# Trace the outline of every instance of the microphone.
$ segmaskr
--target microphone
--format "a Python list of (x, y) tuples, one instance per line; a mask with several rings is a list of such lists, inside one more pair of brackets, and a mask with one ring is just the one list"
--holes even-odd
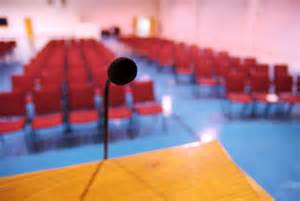
[(104, 97), (104, 134), (103, 138), (104, 146), (104, 160), (108, 159), (108, 143), (109, 139), (108, 120), (108, 112), (109, 106), (108, 108), (109, 98), (109, 90), (110, 82), (111, 82), (117, 85), (124, 85), (134, 80), (137, 74), (137, 67), (136, 63), (132, 60), (128, 58), (124, 57), (122, 57), (115, 59), (110, 65), (108, 71), (108, 79), (105, 84)]
[(108, 70), (108, 76), (109, 80), (115, 84), (120, 85), (124, 85), (132, 81), (136, 77), (137, 73), (137, 67), (134, 61), (128, 58), (123, 57), (119, 57), (121, 58), (118, 58), (111, 63)]

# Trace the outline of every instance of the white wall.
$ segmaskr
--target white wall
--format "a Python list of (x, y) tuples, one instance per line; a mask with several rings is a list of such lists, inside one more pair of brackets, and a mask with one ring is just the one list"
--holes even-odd
[(24, 18), (28, 17), (32, 18), (36, 42), (37, 49), (40, 49), (49, 39), (54, 38), (84, 36), (91, 36), (98, 37), (101, 28), (107, 28), (113, 25), (116, 25), (120, 27), (122, 32), (126, 34), (132, 33), (132, 20), (134, 16), (156, 16), (158, 11), (157, 9), (158, 1), (156, 0), (83, 0), (67, 0), (66, 6), (62, 6), (60, 0), (52, 0), (54, 5), (48, 5), (46, 0), (0, 0), (0, 16), (8, 16), (9, 28), (0, 28), (0, 39), (8, 38), (12, 38), (17, 40), (19, 47), (18, 51), (20, 52), (21, 61), (26, 61), (30, 56), (25, 54), (30, 52), (25, 31), (24, 22)]
[(0, 38), (16, 38), (23, 49), (18, 49), (20, 57), (29, 52), (24, 27), (24, 17), (32, 17), (38, 50), (49, 38), (58, 37), (82, 36), (87, 35), (98, 36), (100, 29), (115, 25), (120, 26), (123, 33), (128, 34), (132, 33), (132, 17), (137, 16), (156, 16), (160, 18), (160, 25), (161, 35), (173, 39), (215, 48), (228, 50), (234, 54), (243, 56), (247, 55), (255, 56), (263, 62), (273, 63), (278, 62), (287, 62), (293, 67), (292, 71), (300, 71), (300, 58), (298, 54), (300, 50), (300, 0), (294, 0), (83, 0), (67, 0), (67, 5), (63, 7), (60, 0), (52, 0), (54, 5), (48, 5), (46, 0), (0, 0), (0, 15), (9, 17), (9, 28), (0, 28)]
[(191, 43), (196, 43), (201, 46), (205, 46), (212, 47), (218, 50), (225, 49), (236, 55), (247, 56), (255, 56), (262, 62), (274, 63), (279, 62), (285, 62), (289, 63), (293, 72), (300, 72), (300, 58), (298, 55), (300, 51), (300, 26), (299, 22), (300, 16), (300, 0), (182, 0), (160, 0), (160, 18), (162, 27), (161, 32), (162, 36)]

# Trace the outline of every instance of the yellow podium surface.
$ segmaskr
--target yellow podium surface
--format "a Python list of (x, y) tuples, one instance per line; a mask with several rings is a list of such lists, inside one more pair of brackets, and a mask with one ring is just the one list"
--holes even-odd
[(0, 201), (107, 201), (115, 200), (122, 201), (195, 201), (265, 201), (274, 200), (266, 192), (240, 169), (230, 158), (217, 140), (206, 144), (198, 143), (198, 142), (170, 148), (103, 161), (50, 170), (42, 171), (14, 176), (8, 177), (2, 177), (0, 180)]

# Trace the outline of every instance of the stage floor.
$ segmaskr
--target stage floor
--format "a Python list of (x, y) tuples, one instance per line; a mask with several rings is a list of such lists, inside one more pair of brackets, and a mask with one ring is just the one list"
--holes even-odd
[[(147, 200), (151, 201), (162, 200), (166, 200), (173, 201), (177, 200), (188, 201), (198, 200), (213, 201), (219, 200), (238, 201), (265, 201), (274, 200), (264, 190), (249, 177), (232, 161), (219, 142), (214, 141), (209, 143), (201, 143), (197, 142), (175, 147), (104, 161), (38, 172), (8, 177), (4, 177), (0, 179), (0, 197), (2, 201), (18, 201), (22, 200), (31, 201), (47, 201), (84, 200), (88, 201), (105, 200), (126, 200), (135, 201)], [(94, 180), (91, 181), (92, 175), (95, 175)]]

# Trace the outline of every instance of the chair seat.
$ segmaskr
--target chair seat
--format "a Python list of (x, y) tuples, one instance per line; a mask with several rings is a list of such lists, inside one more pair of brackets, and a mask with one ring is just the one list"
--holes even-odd
[(191, 68), (187, 68), (177, 67), (176, 69), (176, 73), (179, 74), (192, 74), (193, 72)]
[(275, 94), (261, 93), (254, 93), (252, 96), (254, 100), (259, 102), (266, 103), (276, 103), (280, 100), (282, 99), (279, 97), (282, 97)]
[(281, 100), (290, 104), (300, 104), (300, 95), (291, 95), (289, 96), (280, 96), (280, 98)]
[(249, 95), (245, 94), (232, 93), (228, 94), (228, 99), (233, 102), (244, 103), (250, 103), (252, 102), (252, 98)]
[(152, 103), (138, 104), (134, 105), (134, 110), (140, 115), (153, 115), (162, 113), (163, 110), (162, 109), (161, 105), (157, 103), (154, 102)]
[(43, 115), (39, 115), (35, 117), (34, 118), (32, 121), (32, 128), (35, 129), (48, 128), (57, 126), (63, 123), (63, 121), (62, 114), (58, 113), (57, 114)]
[(132, 113), (130, 109), (128, 107), (124, 106), (120, 107), (110, 107), (109, 110), (109, 119), (121, 119), (130, 118)]
[(267, 98), (268, 93), (267, 95), (267, 93), (254, 93), (252, 96), (255, 101), (266, 103), (270, 103), (269, 102)]
[(214, 86), (218, 85), (218, 81), (214, 79), (210, 78), (196, 78), (196, 83), (200, 85)]
[(99, 120), (98, 119), (98, 112), (95, 110), (88, 110), (84, 111), (74, 111), (70, 113), (70, 119), (69, 119), (71, 124), (82, 123), (90, 122)]
[(0, 132), (1, 134), (5, 133), (14, 132), (22, 129), (25, 123), (25, 118), (20, 118), (16, 119), (1, 119), (0, 122)]

